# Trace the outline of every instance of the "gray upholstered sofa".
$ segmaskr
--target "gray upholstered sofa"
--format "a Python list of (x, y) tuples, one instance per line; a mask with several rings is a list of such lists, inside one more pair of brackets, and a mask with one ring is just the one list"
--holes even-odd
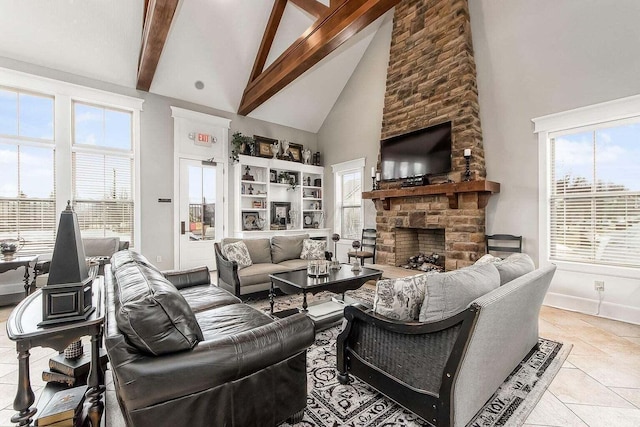
[(112, 369), (116, 395), (128, 427), (165, 426), (276, 426), (284, 421), (299, 422), (307, 403), (306, 350), (314, 341), (314, 323), (304, 314), (295, 314), (284, 319), (275, 319), (241, 301), (226, 291), (210, 284), (210, 276), (207, 267), (186, 271), (161, 273), (142, 256), (130, 251), (120, 251), (113, 255), (105, 270), (106, 305), (105, 344)]
[[(345, 307), (345, 326), (337, 341), (337, 365), (339, 382), (347, 383), (350, 375), (354, 375), (432, 424), (438, 426), (465, 426), (529, 352), (538, 345), (538, 318), (541, 305), (555, 271), (554, 265), (534, 270), (533, 262), (523, 254), (516, 254), (517, 263), (506, 262), (469, 267), (448, 273), (420, 278), (403, 278), (387, 287), (390, 291), (381, 294), (378, 288), (373, 309)], [(400, 317), (420, 314), (417, 320), (395, 320), (377, 313), (385, 310)], [(420, 281), (426, 284), (421, 307), (406, 311), (420, 295)], [(464, 304), (463, 287), (471, 291)], [(383, 310), (376, 307), (383, 300), (387, 300)], [(394, 305), (404, 308), (404, 312), (394, 312)], [(422, 321), (423, 315), (433, 320)]]
[[(269, 275), (276, 273), (298, 269), (306, 267), (308, 260), (300, 258), (302, 253), (304, 240), (309, 238), (308, 234), (281, 236), (273, 236), (272, 238), (244, 239), (224, 238), (220, 244), (215, 243), (215, 254), (217, 266), (218, 286), (238, 296), (244, 295), (261, 291), (269, 290), (270, 286)], [(242, 269), (237, 262), (229, 260), (224, 254), (224, 245), (241, 241), (246, 244), (252, 264)]]

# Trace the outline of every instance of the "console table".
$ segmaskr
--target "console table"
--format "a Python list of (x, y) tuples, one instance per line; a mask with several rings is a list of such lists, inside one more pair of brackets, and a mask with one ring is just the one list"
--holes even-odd
[(7, 335), (11, 340), (16, 342), (16, 347), (18, 354), (18, 388), (12, 408), (19, 412), (11, 418), (12, 423), (17, 423), (21, 426), (29, 426), (37, 410), (33, 405), (35, 398), (30, 382), (29, 369), (29, 350), (34, 347), (45, 347), (52, 348), (61, 352), (69, 345), (83, 336), (91, 336), (91, 362), (88, 380), (88, 388), (85, 401), (89, 404), (88, 417), (93, 427), (99, 426), (104, 408), (102, 400), (102, 395), (105, 389), (104, 382), (104, 374), (99, 359), (100, 355), (99, 350), (103, 332), (104, 312), (104, 286), (102, 277), (98, 276), (92, 283), (92, 302), (95, 310), (87, 320), (78, 321), (43, 327), (37, 326), (42, 320), (42, 291), (38, 290), (23, 300), (12, 312), (7, 322)]
[(29, 269), (32, 264), (34, 269), (37, 262), (38, 258), (37, 254), (36, 256), (20, 256), (9, 259), (0, 258), (0, 274), (11, 270), (15, 270), (23, 266), (25, 270), (24, 279), (25, 297), (29, 295), (29, 290), (30, 286), (29, 279)]

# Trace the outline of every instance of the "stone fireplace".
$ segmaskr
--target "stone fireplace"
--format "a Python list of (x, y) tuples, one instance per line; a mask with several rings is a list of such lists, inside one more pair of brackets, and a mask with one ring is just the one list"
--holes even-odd
[[(448, 121), (452, 122), (452, 169), (450, 173), (432, 178), (433, 185), (401, 188), (401, 182), (383, 182), (379, 190), (364, 193), (362, 197), (374, 200), (377, 212), (376, 223), (378, 234), (377, 263), (390, 265), (399, 265), (406, 261), (406, 253), (397, 240), (406, 240), (404, 229), (431, 230), (444, 230), (445, 270), (453, 270), (471, 264), (485, 253), (485, 208), (490, 194), (499, 192), (500, 184), (484, 180), (486, 175), (469, 13), (467, 0), (402, 0), (395, 8), (381, 135), (384, 139)], [(466, 163), (463, 155), (464, 149), (471, 149), (470, 169), (471, 181), (463, 182)]]
[(445, 254), (445, 230), (441, 228), (404, 228), (400, 227), (395, 229), (395, 266), (401, 266), (406, 264), (409, 258), (421, 253), (422, 254), (430, 255), (436, 253), (444, 258)]

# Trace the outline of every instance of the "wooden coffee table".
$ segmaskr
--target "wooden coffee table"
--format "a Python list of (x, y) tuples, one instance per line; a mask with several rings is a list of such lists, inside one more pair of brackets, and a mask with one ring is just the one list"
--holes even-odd
[(307, 293), (315, 294), (324, 291), (329, 291), (335, 293), (342, 293), (344, 298), (344, 291), (358, 289), (370, 280), (376, 280), (380, 278), (383, 273), (379, 270), (365, 267), (361, 267), (360, 271), (352, 271), (352, 266), (348, 264), (341, 264), (340, 269), (330, 270), (328, 275), (316, 278), (308, 276), (306, 268), (292, 271), (273, 274), (269, 276), (271, 280), (271, 284), (269, 296), (270, 300), (270, 311), (273, 316), (275, 289), (276, 285), (284, 294), (303, 294), (302, 312), (308, 312)]

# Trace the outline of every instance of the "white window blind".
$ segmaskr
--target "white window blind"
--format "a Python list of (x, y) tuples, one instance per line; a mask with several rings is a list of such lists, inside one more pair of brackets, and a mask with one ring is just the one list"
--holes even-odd
[(640, 267), (640, 171), (635, 162), (640, 154), (640, 120), (611, 122), (595, 127), (578, 129), (551, 136), (550, 141), (550, 177), (551, 187), (549, 205), (549, 254), (551, 260), (630, 267)]
[(2, 88), (0, 88), (0, 162), (2, 173), (2, 180), (0, 184), (0, 241), (10, 239), (24, 239), (25, 245), (19, 253), (26, 254), (37, 254), (51, 252), (54, 246), (56, 229), (56, 199), (54, 150), (55, 146), (53, 125), (54, 121), (54, 97)]
[(74, 140), (72, 156), (73, 190), (73, 203), (83, 237), (118, 237), (134, 246), (134, 154), (132, 146), (132, 118), (130, 112), (75, 102), (74, 107)]

